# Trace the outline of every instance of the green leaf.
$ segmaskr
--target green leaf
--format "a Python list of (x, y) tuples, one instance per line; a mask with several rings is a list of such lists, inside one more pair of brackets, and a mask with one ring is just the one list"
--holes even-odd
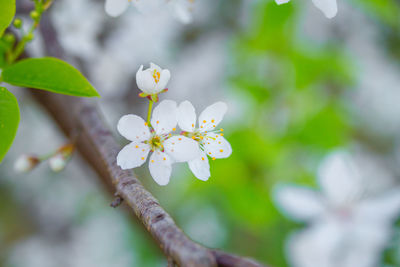
[(20, 116), (18, 104), (16, 99), (13, 94), (9, 92), (6, 88), (0, 86), (0, 162), (1, 162), (11, 145), (15, 137), (18, 127)]
[(15, 0), (0, 0), (0, 36), (2, 36), (4, 32), (4, 31), (10, 24), (15, 14), (16, 7), (15, 2)]
[(49, 58), (33, 58), (20, 61), (4, 69), (2, 75), (4, 81), (10, 84), (23, 87), (27, 87), (44, 90), (56, 93), (81, 97), (95, 97), (100, 95), (79, 71), (67, 63), (59, 59), (47, 57)]

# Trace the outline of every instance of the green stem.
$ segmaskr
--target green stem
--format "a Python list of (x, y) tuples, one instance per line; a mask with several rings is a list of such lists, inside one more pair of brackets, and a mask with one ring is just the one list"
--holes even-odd
[(26, 35), (22, 37), (22, 39), (17, 45), (14, 51), (11, 51), (11, 52), (8, 59), (8, 63), (11, 64), (21, 55), (25, 48), (26, 43), (29, 41), (31, 41), (31, 37), (29, 37), (33, 35), (33, 33), (38, 26), (39, 24), (38, 22), (34, 22), (29, 31)]
[(147, 124), (150, 125), (150, 121), (152, 110), (153, 102), (151, 99), (149, 102), (148, 112), (147, 119)]

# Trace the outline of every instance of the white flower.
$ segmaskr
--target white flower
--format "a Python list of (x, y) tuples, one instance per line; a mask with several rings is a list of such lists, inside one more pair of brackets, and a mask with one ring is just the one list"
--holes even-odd
[(176, 102), (169, 100), (163, 100), (154, 110), (151, 120), (151, 124), (154, 131), (150, 129), (145, 121), (137, 115), (125, 115), (119, 120), (117, 128), (120, 134), (132, 142), (123, 148), (119, 153), (117, 157), (117, 164), (123, 169), (129, 169), (141, 166), (146, 160), (150, 151), (154, 152), (150, 155), (149, 167), (150, 173), (155, 181), (160, 185), (164, 185), (168, 184), (172, 170), (171, 166), (173, 162), (183, 162), (193, 160), (200, 153), (197, 142), (185, 136), (171, 136), (170, 132), (176, 130), (177, 120), (177, 111)]
[(210, 169), (207, 156), (210, 156), (214, 160), (217, 158), (225, 158), (230, 156), (232, 152), (232, 149), (229, 143), (223, 136), (223, 129), (215, 130), (216, 126), (221, 122), (227, 110), (227, 105), (222, 102), (217, 102), (209, 106), (200, 114), (198, 122), (198, 127), (196, 127), (196, 114), (193, 105), (188, 101), (184, 101), (179, 105), (178, 112), (178, 125), (183, 130), (185, 135), (197, 141), (201, 150), (201, 154), (196, 158), (190, 161), (189, 162), (189, 167), (196, 177), (201, 180), (207, 180), (210, 176)]
[[(338, 10), (337, 8), (337, 4), (336, 0), (312, 0), (315, 6), (321, 10), (327, 18), (332, 18), (336, 16)], [(287, 3), (291, 0), (275, 0), (278, 5), (286, 3)]]
[(14, 166), (15, 171), (20, 173), (27, 172), (33, 169), (40, 163), (40, 159), (36, 156), (32, 155), (28, 155), (24, 154), (19, 157), (18, 158), (15, 163)]
[(276, 191), (275, 200), (284, 213), (295, 220), (308, 222), (311, 226), (305, 230), (299, 232), (290, 239), (288, 247), (289, 256), (294, 267), (368, 267), (376, 266), (381, 252), (390, 238), (391, 225), (399, 214), (400, 210), (400, 189), (394, 188), (382, 195), (373, 197), (366, 195), (366, 185), (359, 168), (352, 162), (350, 157), (341, 151), (327, 158), (321, 166), (319, 173), (320, 192), (303, 187), (293, 186), (279, 187)]
[(150, 63), (150, 68), (143, 70), (143, 66), (142, 64), (136, 74), (136, 81), (138, 86), (140, 90), (149, 95), (151, 95), (159, 93), (166, 88), (166, 86), (170, 78), (170, 73), (168, 69), (162, 69), (154, 63)]
[(49, 165), (52, 171), (53, 170), (55, 172), (59, 172), (64, 169), (67, 163), (67, 159), (61, 154), (57, 153), (56, 155), (52, 156), (49, 160)]
[(105, 5), (105, 9), (107, 14), (111, 16), (116, 17), (124, 13), (130, 4), (131, 3), (136, 6), (137, 10), (142, 13), (150, 13), (156, 9), (161, 9), (165, 7), (171, 9), (175, 17), (183, 23), (190, 23), (192, 20), (192, 12), (194, 0), (133, 0), (106, 0)]

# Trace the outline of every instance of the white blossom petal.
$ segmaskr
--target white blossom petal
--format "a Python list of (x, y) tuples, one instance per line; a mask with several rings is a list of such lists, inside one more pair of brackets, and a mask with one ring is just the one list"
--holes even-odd
[(322, 163), (318, 171), (319, 181), (322, 190), (328, 199), (332, 204), (340, 206), (345, 205), (359, 199), (362, 193), (362, 178), (356, 166), (349, 155), (344, 152), (338, 151), (328, 156)]
[(203, 141), (205, 152), (206, 152), (208, 156), (216, 158), (226, 158), (230, 156), (232, 152), (232, 149), (230, 144), (221, 134), (211, 133), (207, 133), (207, 134)]
[(186, 162), (194, 159), (199, 156), (200, 152), (199, 146), (198, 142), (190, 138), (183, 136), (174, 136), (164, 141), (164, 146), (166, 154), (167, 153), (171, 156), (174, 161), (179, 162)]
[(157, 93), (165, 89), (166, 89), (167, 83), (169, 82), (171, 75), (169, 70), (167, 69), (165, 69), (160, 72), (160, 78), (158, 82), (157, 84), (156, 82), (155, 90)]
[(337, 8), (337, 4), (336, 0), (312, 0), (315, 6), (321, 10), (327, 18), (332, 18), (336, 16), (338, 10)]
[(275, 0), (278, 5), (287, 3), (291, 0)]
[(149, 127), (147, 126), (145, 121), (140, 117), (136, 115), (130, 114), (128, 115), (124, 115), (119, 121), (117, 127), (119, 133), (127, 139), (131, 141), (144, 141), (149, 139), (150, 138), (150, 134)]
[(204, 131), (208, 131), (214, 129), (222, 120), (227, 110), (227, 105), (223, 102), (217, 102), (209, 106), (200, 114), (199, 119), (199, 123), (200, 129)]
[(180, 127), (183, 131), (189, 132), (193, 132), (195, 128), (196, 120), (196, 116), (195, 109), (192, 104), (188, 101), (185, 101), (179, 104), (177, 116), (179, 128)]
[(323, 214), (325, 208), (323, 199), (320, 194), (310, 189), (298, 186), (278, 186), (274, 191), (274, 199), (278, 207), (280, 207), (283, 213), (297, 221), (308, 221), (314, 219)]
[(156, 85), (156, 82), (150, 70), (149, 69), (143, 70), (143, 66), (142, 64), (136, 74), (136, 80), (138, 88), (142, 91), (148, 94), (152, 94), (156, 93), (155, 89)]
[(176, 127), (177, 123), (177, 106), (175, 101), (169, 100), (163, 100), (153, 111), (152, 119), (151, 120), (151, 124), (155, 131), (158, 135), (166, 134), (172, 131)]
[(140, 142), (132, 142), (124, 147), (118, 154), (117, 157), (117, 165), (121, 167), (123, 169), (130, 169), (138, 167), (142, 165), (146, 160), (150, 149), (148, 145)]
[(187, 0), (174, 0), (169, 2), (169, 6), (173, 9), (174, 15), (180, 21), (185, 24), (191, 23), (193, 18), (192, 17), (193, 1)]
[(150, 173), (153, 178), (155, 182), (162, 186), (167, 185), (169, 182), (172, 170), (172, 161), (170, 157), (166, 153), (158, 151), (156, 151), (150, 156), (149, 167)]
[(388, 224), (393, 223), (393, 220), (397, 218), (400, 214), (400, 189), (393, 189), (388, 192), (386, 192), (380, 196), (376, 197), (371, 197), (363, 200), (356, 206), (355, 213), (361, 219), (370, 223), (377, 223)]
[(207, 181), (211, 175), (210, 172), (210, 167), (209, 162), (207, 156), (204, 152), (201, 152), (200, 156), (196, 158), (193, 160), (189, 161), (189, 167), (193, 174), (199, 179), (203, 181)]
[(156, 64), (152, 62), (150, 62), (150, 68), (152, 72), (154, 69), (159, 72), (161, 73), (162, 72), (162, 68)]
[(106, 0), (105, 5), (105, 10), (107, 14), (113, 17), (116, 17), (120, 15), (127, 9), (129, 5), (129, 1), (127, 0)]

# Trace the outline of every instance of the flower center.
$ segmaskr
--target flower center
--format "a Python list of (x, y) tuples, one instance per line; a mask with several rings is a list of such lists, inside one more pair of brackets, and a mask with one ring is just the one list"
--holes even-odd
[(155, 69), (154, 68), (153, 74), (154, 75), (152, 75), (156, 83), (158, 83), (160, 79), (160, 72), (159, 72)]
[(158, 150), (162, 151), (164, 149), (163, 144), (164, 139), (157, 135), (153, 135), (146, 143), (148, 143), (152, 151)]

